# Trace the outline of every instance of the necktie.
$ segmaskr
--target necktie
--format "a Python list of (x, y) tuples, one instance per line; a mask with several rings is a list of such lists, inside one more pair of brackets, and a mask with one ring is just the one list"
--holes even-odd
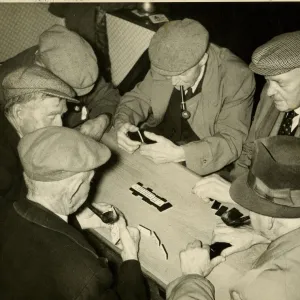
[(286, 113), (280, 126), (278, 133), (278, 135), (286, 135), (290, 136), (294, 134), (291, 133), (293, 133), (291, 129), (292, 125), (293, 118), (298, 114), (293, 111), (291, 111)]
[(186, 101), (193, 97), (193, 94), (192, 89), (190, 86), (187, 90), (187, 93), (185, 95), (185, 101)]

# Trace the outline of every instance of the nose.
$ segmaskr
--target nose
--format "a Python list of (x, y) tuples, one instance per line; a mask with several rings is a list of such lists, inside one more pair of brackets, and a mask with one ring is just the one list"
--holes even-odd
[(276, 88), (274, 83), (273, 82), (269, 82), (268, 85), (267, 91), (267, 95), (270, 97), (275, 95), (276, 93)]

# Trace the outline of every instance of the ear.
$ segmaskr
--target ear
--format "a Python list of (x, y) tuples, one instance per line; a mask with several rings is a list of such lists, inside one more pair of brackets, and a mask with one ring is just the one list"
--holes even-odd
[(22, 120), (23, 118), (23, 108), (22, 104), (18, 104), (18, 103), (12, 106), (11, 110), (13, 117), (17, 120)]
[(266, 217), (268, 218), (267, 221), (268, 222), (267, 225), (268, 230), (270, 230), (274, 227), (275, 219), (271, 217)]
[(78, 191), (80, 187), (83, 183), (83, 180), (80, 178), (77, 179), (72, 181), (70, 185), (69, 183), (68, 190), (67, 188), (69, 195), (69, 202), (72, 203), (73, 203), (73, 199), (76, 194)]

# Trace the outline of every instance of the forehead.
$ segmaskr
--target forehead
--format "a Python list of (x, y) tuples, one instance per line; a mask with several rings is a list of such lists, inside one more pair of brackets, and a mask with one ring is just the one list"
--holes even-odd
[(39, 104), (40, 105), (46, 110), (49, 111), (60, 111), (66, 105), (64, 105), (66, 101), (63, 99), (57, 97), (51, 96), (47, 96), (43, 99), (40, 99)]
[(268, 80), (275, 81), (286, 81), (299, 80), (300, 70), (300, 68), (296, 68), (288, 72), (277, 75), (271, 76), (266, 76), (264, 77)]

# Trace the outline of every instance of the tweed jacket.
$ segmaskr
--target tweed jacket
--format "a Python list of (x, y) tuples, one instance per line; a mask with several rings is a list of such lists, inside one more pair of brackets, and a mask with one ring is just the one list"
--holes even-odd
[[(241, 60), (227, 49), (211, 44), (208, 50), (208, 60), (201, 93), (196, 95), (186, 102), (187, 108), (191, 113), (191, 117), (188, 122), (201, 141), (192, 142), (182, 146), (185, 152), (187, 167), (201, 175), (205, 175), (217, 171), (238, 158), (241, 152), (243, 143), (247, 136), (250, 123), (255, 82), (253, 74)], [(153, 127), (161, 122), (167, 109), (173, 88), (171, 81), (151, 70), (146, 76), (134, 89), (123, 96), (117, 109), (114, 121), (115, 126), (122, 122), (128, 122), (136, 125), (142, 122)]]
[[(254, 142), (256, 139), (263, 138), (271, 136), (276, 136), (285, 114), (285, 112), (281, 112), (277, 110), (271, 98), (267, 94), (267, 85), (265, 84), (261, 94), (260, 101), (257, 107), (255, 115), (247, 138), (245, 143), (244, 143), (241, 155), (235, 163), (230, 175), (232, 180), (236, 179), (238, 176), (242, 175), (247, 172), (251, 164), (252, 152), (254, 148)], [(300, 123), (299, 123), (295, 133), (295, 137), (300, 137)]]
[(22, 187), (25, 187), (23, 176), (23, 168), (20, 161), (18, 153), (17, 148), (20, 138), (14, 128), (5, 116), (3, 112), (0, 112), (0, 192), (1, 204), (4, 200), (9, 200), (14, 201), (18, 199)]
[[(93, 89), (89, 94), (77, 98), (81, 101), (81, 103), (87, 107), (89, 113), (88, 118), (92, 119), (104, 113), (112, 116), (115, 112), (115, 110), (119, 102), (120, 96), (118, 90), (114, 88), (111, 83), (107, 83), (100, 75)], [(29, 48), (4, 62), (0, 67), (0, 103), (3, 103), (3, 93), (2, 84), (3, 80), (7, 74), (11, 72), (15, 69), (22, 66), (26, 67), (34, 63), (35, 57), (35, 53), (38, 49), (38, 46), (34, 46)], [(81, 114), (75, 114), (75, 111), (72, 115), (70, 123), (70, 127), (74, 127), (79, 123), (81, 123)]]
[[(298, 300), (300, 293), (299, 277), (300, 275), (300, 229), (296, 229), (271, 242), (267, 249), (257, 260), (251, 270), (246, 273), (229, 291), (232, 300)], [(210, 300), (214, 299), (214, 291), (210, 282), (206, 279), (198, 275), (184, 276), (176, 280), (176, 282), (170, 284), (168, 288), (169, 300)]]
[(107, 259), (99, 257), (80, 232), (65, 222), (58, 216), (39, 205), (26, 199), (14, 203), (9, 212), (4, 214), (0, 212), (0, 255), (1, 259), (0, 276), (0, 299), (49, 299), (54, 300), (80, 299), (85, 300), (98, 299), (113, 300), (117, 299), (136, 300), (146, 300), (145, 288), (139, 262), (134, 260), (125, 261), (121, 266), (119, 284), (115, 292), (113, 288), (113, 278), (107, 264)]

